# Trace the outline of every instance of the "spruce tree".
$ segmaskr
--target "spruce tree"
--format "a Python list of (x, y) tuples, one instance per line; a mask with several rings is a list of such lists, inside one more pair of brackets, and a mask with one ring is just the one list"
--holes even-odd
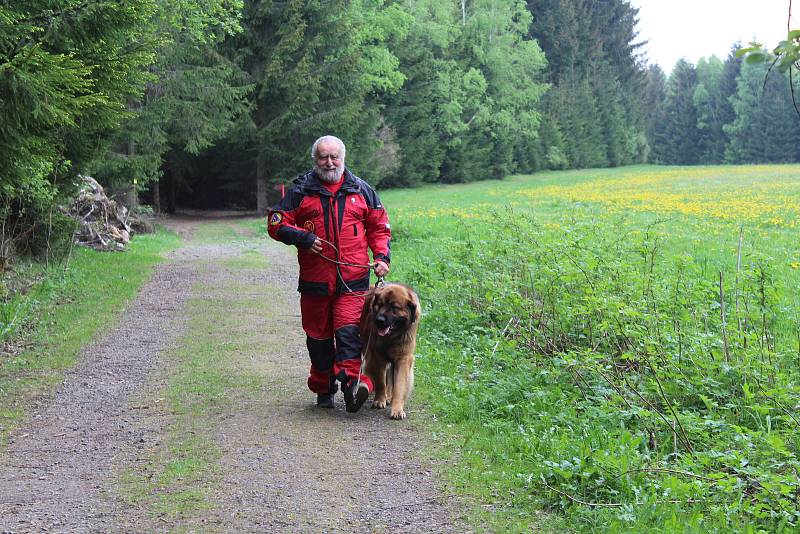
[[(549, 131), (560, 130), (564, 136), (569, 164), (574, 167), (620, 165), (637, 160), (645, 151), (640, 147), (641, 129), (639, 96), (643, 88), (644, 74), (638, 59), (640, 47), (635, 28), (637, 12), (629, 3), (619, 0), (600, 2), (557, 0), (528, 0), (527, 5), (534, 19), (529, 35), (540, 43), (548, 59), (549, 68), (548, 79), (552, 84), (551, 90), (563, 94), (547, 101), (551, 107), (546, 110), (547, 120), (555, 120), (556, 124), (540, 127)], [(547, 154), (551, 148), (544, 146), (541, 151)]]
[(695, 67), (684, 59), (680, 59), (676, 64), (668, 80), (663, 120), (656, 129), (656, 141), (653, 149), (658, 161), (669, 164), (691, 165), (699, 163), (701, 154), (701, 141), (694, 98), (694, 94), (697, 86), (697, 77)]
[[(126, 103), (141, 94), (156, 45), (151, 21), (156, 7), (154, 0), (131, 0), (123, 3), (109, 0), (66, 0), (56, 3), (45, 0), (25, 0), (0, 3), (0, 163), (0, 217), (6, 228), (15, 228), (19, 236), (28, 238), (52, 219), (53, 205), (61, 187), (69, 187), (77, 173), (82, 172), (98, 150), (98, 141), (126, 115)], [(25, 248), (28, 243), (19, 241), (16, 248)], [(1, 248), (8, 251), (7, 242)]]

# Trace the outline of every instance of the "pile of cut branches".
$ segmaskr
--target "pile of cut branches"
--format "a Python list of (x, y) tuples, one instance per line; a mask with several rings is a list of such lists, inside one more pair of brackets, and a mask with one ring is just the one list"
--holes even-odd
[(78, 222), (78, 228), (75, 233), (75, 243), (81, 245), (104, 251), (116, 251), (123, 250), (129, 241), (132, 233), (129, 218), (129, 212), (127, 208), (116, 201), (108, 198), (102, 186), (95, 180), (88, 176), (82, 176), (82, 183), (78, 194), (71, 205), (64, 213)]

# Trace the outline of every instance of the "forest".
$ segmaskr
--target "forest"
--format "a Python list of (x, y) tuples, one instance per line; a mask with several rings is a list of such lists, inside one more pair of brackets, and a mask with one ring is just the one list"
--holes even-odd
[(265, 209), (276, 199), (278, 183), (287, 183), (308, 167), (308, 147), (319, 134), (333, 133), (347, 142), (348, 166), (380, 189), (492, 179), (539, 170), (621, 166), (634, 163), (691, 164), (796, 162), (800, 157), (800, 122), (794, 112), (787, 76), (763, 63), (742, 62), (734, 42), (727, 58), (710, 57), (694, 65), (682, 59), (669, 74), (645, 61), (645, 43), (637, 35), (637, 10), (626, 1), (510, 0), (330, 0), (324, 1), (274, 0), (23, 0), (0, 3), (0, 213), (3, 229), (0, 257), (6, 263), (19, 253), (57, 253), (59, 242), (68, 243), (72, 225), (57, 209), (74, 191), (75, 176), (87, 173), (131, 205), (172, 212), (181, 207)]

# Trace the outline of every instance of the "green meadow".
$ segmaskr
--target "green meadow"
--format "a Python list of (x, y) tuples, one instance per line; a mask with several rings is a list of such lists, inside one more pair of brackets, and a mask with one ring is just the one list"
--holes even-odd
[(417, 396), (430, 406), (441, 454), (457, 459), (448, 463), (448, 484), (478, 503), (475, 520), (499, 532), (529, 531), (530, 527), (587, 532), (793, 532), (800, 524), (800, 327), (800, 166), (633, 167), (546, 173), (470, 184), (382, 192), (394, 228), (392, 278), (417, 288), (425, 309), (418, 350)]

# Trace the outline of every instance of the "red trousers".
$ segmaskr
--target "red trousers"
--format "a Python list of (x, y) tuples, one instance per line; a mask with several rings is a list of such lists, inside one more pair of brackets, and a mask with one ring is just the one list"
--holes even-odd
[(364, 302), (364, 295), (346, 294), (326, 296), (301, 294), (300, 304), (303, 328), (307, 335), (307, 345), (311, 362), (308, 384), (310, 390), (319, 394), (333, 393), (337, 391), (336, 381), (338, 380), (343, 388), (351, 387), (359, 378), (372, 392), (373, 388), (371, 380), (366, 376), (360, 374), (362, 344), (358, 328)]

